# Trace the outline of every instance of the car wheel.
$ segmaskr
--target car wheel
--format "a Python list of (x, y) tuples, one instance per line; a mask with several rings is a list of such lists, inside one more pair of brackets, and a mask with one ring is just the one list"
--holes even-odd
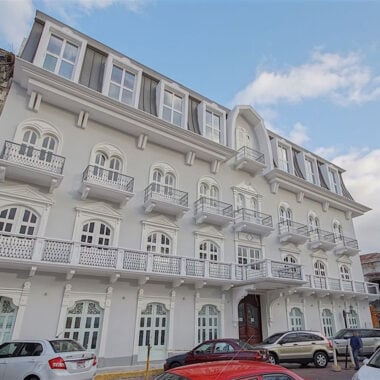
[(272, 364), (278, 364), (279, 361), (277, 355), (274, 353), (270, 352), (268, 358), (268, 362)]
[(182, 365), (178, 362), (174, 362), (172, 363), (171, 363), (170, 367), (171, 369), (174, 368), (179, 367)]
[(33, 376), (33, 375), (28, 377), (24, 380), (39, 380), (39, 377)]
[(328, 362), (328, 356), (325, 352), (321, 351), (319, 351), (315, 353), (313, 358), (314, 364), (317, 368), (323, 368), (327, 366)]

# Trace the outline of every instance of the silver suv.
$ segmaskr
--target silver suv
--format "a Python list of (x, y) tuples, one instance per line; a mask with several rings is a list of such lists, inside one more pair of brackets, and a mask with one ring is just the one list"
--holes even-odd
[(0, 345), (0, 380), (8, 380), (12, 379), (23, 380), (53, 380), (57, 379), (78, 380), (89, 380), (93, 378), (96, 370), (96, 358), (94, 354), (87, 351), (75, 341), (68, 339), (53, 339), (51, 340), (16, 340), (4, 343)]
[(333, 339), (336, 346), (337, 354), (340, 355), (346, 355), (346, 347), (349, 343), (349, 341), (352, 336), (354, 331), (357, 331), (358, 335), (362, 339), (363, 346), (360, 352), (363, 356), (369, 356), (373, 354), (380, 346), (380, 329), (372, 329), (360, 328), (356, 329), (348, 328), (337, 331)]
[(288, 331), (274, 334), (265, 339), (261, 344), (252, 346), (256, 349), (259, 348), (263, 348), (269, 350), (269, 357), (268, 361), (274, 364), (285, 362), (286, 363), (299, 363), (305, 365), (312, 363), (319, 368), (323, 368), (327, 366), (328, 362), (333, 356), (332, 342), (320, 333), (313, 331)]

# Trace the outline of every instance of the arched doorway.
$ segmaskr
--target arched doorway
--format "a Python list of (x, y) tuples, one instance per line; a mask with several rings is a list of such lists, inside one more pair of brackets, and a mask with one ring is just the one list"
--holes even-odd
[(260, 303), (260, 295), (249, 295), (240, 301), (238, 308), (239, 328), (239, 338), (251, 344), (260, 343), (262, 340), (261, 310)]

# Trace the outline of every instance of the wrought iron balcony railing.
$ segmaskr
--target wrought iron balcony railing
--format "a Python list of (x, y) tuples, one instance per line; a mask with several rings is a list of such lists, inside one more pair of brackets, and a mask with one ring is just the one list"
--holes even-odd
[(44, 170), (56, 174), (62, 174), (65, 162), (65, 158), (43, 149), (36, 149), (35, 147), (25, 144), (20, 144), (9, 141), (5, 141), (0, 157), (2, 159), (17, 164)]
[(245, 146), (243, 146), (243, 147), (239, 149), (237, 155), (236, 154), (236, 159), (239, 160), (243, 158), (247, 158), (258, 162), (262, 164), (265, 164), (265, 159), (264, 154), (253, 149), (249, 147)]
[(287, 233), (301, 235), (307, 238), (309, 233), (307, 225), (302, 224), (291, 220), (285, 220), (278, 223), (279, 231), (280, 234)]
[(240, 222), (256, 223), (264, 226), (273, 227), (272, 216), (267, 214), (261, 213), (257, 211), (249, 209), (243, 208), (242, 208), (235, 211), (235, 223)]
[(358, 241), (355, 239), (344, 236), (335, 236), (335, 242), (337, 245), (346, 247), (351, 249), (358, 250), (359, 250)]
[(110, 187), (123, 191), (132, 193), (134, 184), (134, 178), (120, 173), (115, 171), (108, 170), (97, 166), (89, 165), (86, 169), (83, 174), (83, 181), (87, 181), (89, 183), (94, 183)]
[(333, 233), (328, 231), (323, 230), (319, 228), (315, 228), (317, 229), (311, 230), (309, 232), (309, 236), (312, 242), (313, 241), (324, 241), (333, 244), (335, 243), (335, 238)]
[(228, 217), (233, 217), (233, 210), (232, 205), (223, 202), (210, 198), (204, 197), (200, 197), (195, 203), (195, 210), (196, 214), (203, 212), (208, 212)]
[(188, 207), (188, 193), (183, 191), (172, 188), (172, 187), (155, 183), (152, 183), (145, 189), (144, 202), (146, 202), (151, 199), (158, 199), (162, 201), (166, 201), (184, 207)]

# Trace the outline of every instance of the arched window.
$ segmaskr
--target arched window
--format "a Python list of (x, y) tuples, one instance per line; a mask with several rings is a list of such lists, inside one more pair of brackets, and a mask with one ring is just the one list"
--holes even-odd
[(322, 313), (322, 322), (324, 335), (327, 337), (331, 337), (335, 335), (334, 317), (330, 309), (324, 309)]
[(290, 255), (286, 255), (283, 259), (283, 261), (287, 263), (296, 264), (297, 262), (296, 258), (294, 256)]
[(336, 243), (337, 242), (339, 242), (343, 240), (343, 230), (341, 225), (338, 221), (334, 221), (333, 226), (333, 231)]
[(103, 246), (109, 246), (112, 241), (112, 232), (110, 227), (104, 223), (99, 221), (91, 221), (84, 224), (82, 228), (81, 242), (85, 244), (91, 244)]
[(200, 197), (204, 197), (207, 198), (203, 200), (203, 204), (213, 208), (218, 206), (219, 196), (220, 196), (219, 191), (219, 189), (216, 183), (217, 182), (210, 178), (206, 180), (202, 180), (199, 184), (199, 191)]
[(236, 149), (238, 150), (244, 146), (252, 148), (252, 144), (251, 139), (247, 131), (243, 127), (239, 126), (236, 130)]
[(219, 248), (218, 247), (214, 242), (207, 240), (200, 243), (199, 248), (199, 255), (200, 259), (208, 260), (213, 261), (218, 261)]
[(159, 168), (154, 169), (151, 175), (152, 183), (152, 191), (156, 193), (160, 193), (160, 195), (168, 196), (172, 196), (176, 187), (176, 177), (172, 168), (165, 164), (161, 164)]
[(109, 155), (102, 151), (97, 151), (93, 162), (94, 167), (93, 172), (95, 176), (100, 178), (106, 181), (117, 182), (120, 176), (119, 175), (122, 171), (122, 161), (119, 157), (115, 156), (111, 156), (112, 153)]
[(72, 309), (69, 309), (67, 314), (64, 332), (64, 338), (74, 339), (84, 346), (87, 350), (94, 351), (98, 350), (101, 330), (101, 325), (103, 317), (103, 311), (97, 303), (92, 301), (81, 301), (76, 303)]
[(147, 238), (146, 249), (149, 253), (150, 252), (165, 254), (171, 254), (171, 240), (168, 235), (165, 234), (161, 232), (154, 232), (150, 234), (149, 234)]
[(220, 313), (214, 305), (204, 305), (198, 314), (198, 344), (206, 340), (215, 339), (219, 338), (220, 324)]
[(319, 219), (318, 217), (312, 214), (309, 215), (308, 223), (309, 231), (313, 231), (320, 228), (320, 224)]
[(304, 320), (304, 316), (302, 312), (299, 308), (295, 307), (293, 307), (290, 312), (289, 314), (290, 322), (290, 327), (292, 331), (296, 331), (303, 330), (305, 329)]
[(17, 207), (11, 207), (4, 209), (0, 211), (0, 232), (7, 233), (24, 235), (29, 236), (34, 236), (37, 231), (38, 217), (36, 213), (29, 209), (24, 207), (19, 206)]
[(53, 155), (56, 151), (56, 150), (58, 143), (56, 138), (52, 136), (48, 135), (49, 136), (44, 137), (42, 143), (42, 145), (40, 153), (40, 159), (45, 161), (50, 162), (52, 161)]
[(2, 297), (0, 295), (0, 344), (5, 341), (11, 340), (17, 312), (17, 308), (13, 304), (12, 300), (10, 298)]
[(168, 331), (167, 331), (169, 324), (168, 317), (168, 313), (164, 305), (160, 303), (149, 303), (144, 310), (141, 311), (140, 318), (138, 343), (141, 359), (145, 359), (142, 354), (145, 353), (146, 347), (150, 345), (153, 358), (157, 355), (157, 352), (165, 353), (168, 336)]
[(253, 197), (252, 196), (249, 200), (249, 209), (252, 210), (258, 210), (258, 208), (257, 199)]
[(244, 207), (245, 205), (245, 200), (243, 195), (242, 194), (238, 194), (236, 198), (236, 204), (237, 210), (239, 210), (246, 207)]
[(351, 312), (349, 313), (347, 313), (347, 327), (350, 328), (359, 328), (359, 321), (357, 312), (355, 310), (351, 310)]
[(292, 218), (292, 212), (290, 208), (286, 208), (282, 206), (279, 211), (279, 216), (280, 222), (282, 222), (284, 224), (291, 224)]
[(317, 276), (325, 277), (326, 275), (326, 267), (324, 263), (320, 260), (316, 260), (314, 264), (314, 274)]
[(351, 280), (350, 270), (347, 265), (341, 265), (340, 268), (340, 273), (341, 279), (346, 280)]

